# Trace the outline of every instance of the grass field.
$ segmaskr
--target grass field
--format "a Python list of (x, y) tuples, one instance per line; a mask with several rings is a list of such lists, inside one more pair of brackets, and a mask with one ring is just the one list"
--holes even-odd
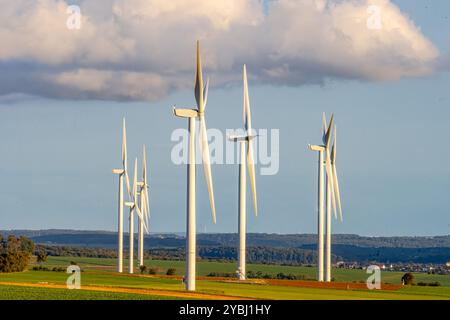
[(73, 290), (55, 288), (35, 287), (23, 287), (11, 285), (0, 285), (0, 300), (106, 300), (158, 300), (169, 299), (168, 297), (147, 295), (131, 293), (103, 292), (101, 291)]
[[(168, 268), (176, 268), (178, 276), (184, 274), (184, 262), (176, 261), (146, 261), (146, 265), (158, 267), (161, 275), (119, 274), (115, 273), (115, 259), (108, 259), (65, 257), (49, 257), (48, 261), (42, 265), (50, 268), (58, 266), (66, 267), (74, 260), (81, 268), (81, 290), (69, 290), (64, 287), (68, 276), (65, 272), (43, 271), (27, 271), (19, 273), (0, 274), (0, 299), (165, 299), (178, 299), (182, 298), (195, 299), (247, 298), (260, 299), (443, 299), (450, 299), (450, 276), (419, 274), (414, 274), (416, 282), (440, 282), (442, 286), (438, 287), (423, 287), (417, 286), (403, 287), (397, 290), (378, 290), (318, 288), (283, 285), (273, 285), (260, 280), (249, 283), (238, 283), (232, 279), (227, 280), (202, 278), (197, 281), (197, 294), (186, 294), (184, 287), (179, 277), (169, 277), (162, 276)], [(249, 264), (248, 270), (274, 274), (281, 272), (290, 273), (312, 279), (315, 277), (315, 268)], [(210, 272), (233, 273), (236, 267), (234, 263), (204, 262), (198, 262), (197, 271), (199, 277), (204, 276)], [(333, 276), (336, 282), (365, 282), (368, 276), (363, 270), (333, 269)], [(402, 274), (398, 272), (384, 272), (382, 278), (383, 283), (399, 284)]]

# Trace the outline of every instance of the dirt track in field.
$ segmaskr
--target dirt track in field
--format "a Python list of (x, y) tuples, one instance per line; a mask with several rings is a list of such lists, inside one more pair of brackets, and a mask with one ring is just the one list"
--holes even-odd
[[(192, 299), (215, 300), (249, 300), (249, 298), (236, 297), (232, 296), (221, 295), (191, 292), (169, 290), (147, 289), (136, 289), (116, 287), (100, 286), (94, 286), (91, 285), (87, 286), (81, 286), (81, 290), (96, 291), (106, 292), (125, 293), (139, 294), (148, 295), (169, 297), (180, 298)], [(4, 285), (26, 287), (54, 288), (61, 289), (67, 289), (66, 285), (61, 284), (41, 283), (28, 283), (6, 282), (0, 282), (0, 285)]]

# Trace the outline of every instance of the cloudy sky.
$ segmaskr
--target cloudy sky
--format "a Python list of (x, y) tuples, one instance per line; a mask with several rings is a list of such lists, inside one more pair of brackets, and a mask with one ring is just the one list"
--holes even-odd
[[(26, 0), (0, 0), (0, 132), (1, 136), (0, 229), (19, 228), (65, 228), (114, 230), (116, 226), (116, 197), (117, 177), (111, 174), (111, 169), (120, 165), (120, 129), (122, 116), (127, 118), (130, 159), (139, 156), (143, 144), (148, 145), (151, 192), (151, 231), (183, 231), (185, 227), (185, 167), (172, 164), (171, 151), (175, 144), (171, 139), (173, 130), (186, 127), (185, 121), (172, 117), (171, 105), (194, 106), (195, 40), (201, 39), (205, 74), (212, 79), (207, 111), (208, 128), (222, 130), (242, 127), (242, 65), (246, 62), (249, 74), (253, 127), (263, 129), (279, 129), (279, 172), (275, 175), (257, 176), (260, 215), (255, 219), (249, 206), (248, 231), (281, 233), (316, 232), (316, 154), (307, 150), (307, 143), (320, 143), (321, 112), (335, 113), (339, 136), (338, 163), (345, 223), (334, 223), (334, 232), (370, 235), (433, 235), (450, 233), (450, 167), (450, 129), (448, 125), (450, 98), (450, 3), (445, 0), (334, 0), (285, 0), (269, 1), (247, 0), (104, 0), (100, 1)], [(198, 176), (198, 228), (208, 232), (234, 232), (237, 227), (237, 166), (214, 164), (213, 170), (218, 216), (217, 226), (212, 224), (202, 171)], [(77, 12), (70, 8), (71, 4), (80, 7), (79, 29)]]

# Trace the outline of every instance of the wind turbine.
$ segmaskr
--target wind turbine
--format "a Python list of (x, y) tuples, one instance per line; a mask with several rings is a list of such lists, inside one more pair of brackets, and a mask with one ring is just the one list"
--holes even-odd
[[(330, 194), (334, 195), (334, 188), (330, 151), (331, 136), (334, 116), (332, 116), (329, 125), (324, 133), (322, 140), (323, 140), (323, 145), (309, 145), (310, 150), (319, 152), (318, 171), (318, 247), (318, 281), (323, 282), (324, 280), (324, 174), (323, 167), (325, 164), (328, 179), (327, 182), (327, 189), (329, 184)], [(323, 158), (325, 153), (325, 159)]]
[(196, 187), (195, 146), (195, 122), (198, 117), (200, 124), (200, 146), (205, 177), (207, 184), (213, 220), (216, 224), (216, 214), (212, 181), (210, 162), (209, 147), (207, 138), (206, 127), (204, 112), (206, 106), (209, 80), (204, 87), (203, 84), (202, 71), (199, 40), (197, 43), (197, 68), (196, 73), (195, 96), (197, 105), (197, 109), (180, 109), (174, 108), (173, 111), (175, 116), (189, 119), (189, 162), (187, 168), (187, 178), (188, 182), (187, 193), (187, 214), (186, 237), (186, 274), (185, 281), (187, 290), (194, 291), (196, 286), (196, 281), (195, 277), (196, 273), (196, 197), (195, 191)]
[(148, 231), (148, 221), (150, 212), (149, 209), (149, 204), (148, 189), (149, 187), (147, 179), (147, 162), (146, 149), (144, 144), (143, 149), (143, 164), (142, 180), (139, 184), (140, 188), (139, 194), (140, 200), (140, 206), (143, 217), (139, 219), (138, 232), (138, 248), (139, 266), (144, 266), (144, 228)]
[(246, 161), (248, 165), (249, 175), (253, 198), (253, 204), (256, 217), (257, 215), (257, 202), (256, 191), (255, 172), (253, 154), (252, 139), (256, 137), (250, 133), (252, 133), (250, 108), (247, 77), (246, 66), (244, 63), (243, 70), (243, 114), (245, 131), (245, 135), (229, 137), (230, 141), (239, 142), (240, 153), (239, 172), (239, 183), (238, 187), (239, 201), (238, 222), (239, 228), (239, 241), (238, 264), (238, 268), (237, 272), (239, 280), (246, 280), (246, 187)]
[(125, 118), (123, 118), (122, 144), (122, 169), (113, 169), (112, 172), (119, 175), (118, 212), (118, 263), (117, 268), (118, 272), (123, 273), (123, 208), (124, 204), (123, 183), (123, 179), (125, 175), (127, 190), (127, 192), (130, 193), (130, 187), (128, 174), (127, 169), (127, 154), (126, 133), (126, 129)]
[[(134, 273), (134, 213), (136, 212), (139, 218), (144, 219), (137, 203), (138, 192), (137, 191), (137, 157), (134, 164), (134, 171), (132, 191), (131, 201), (125, 203), (125, 205), (129, 207), (129, 265), (129, 272), (130, 274)], [(145, 224), (143, 228), (146, 228)]]

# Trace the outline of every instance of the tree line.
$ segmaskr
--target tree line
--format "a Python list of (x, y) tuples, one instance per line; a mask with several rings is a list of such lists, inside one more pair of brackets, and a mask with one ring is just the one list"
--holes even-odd
[[(257, 247), (247, 247), (247, 261), (250, 263), (273, 264), (296, 265), (304, 265), (315, 264), (317, 260), (316, 252), (312, 250), (296, 248), (280, 248), (257, 246)], [(63, 246), (43, 245), (37, 245), (37, 252), (43, 251), (47, 256), (67, 256), (82, 257), (105, 258), (117, 258), (117, 253), (115, 249), (84, 247)], [(202, 260), (228, 262), (237, 260), (237, 248), (228, 246), (213, 247), (209, 246), (199, 246), (197, 252), (198, 258)], [(145, 251), (144, 258), (159, 260), (185, 260), (185, 247), (175, 247), (173, 248), (152, 248)], [(333, 262), (340, 258), (333, 255)]]

